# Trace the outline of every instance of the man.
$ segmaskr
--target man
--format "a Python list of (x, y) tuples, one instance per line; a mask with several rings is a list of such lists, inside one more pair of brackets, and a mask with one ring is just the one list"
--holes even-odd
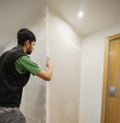
[(35, 35), (29, 30), (25, 28), (23, 28), (18, 31), (17, 36), (18, 42), (18, 46), (17, 46), (12, 49), (7, 51), (1, 55), (0, 60), (0, 123), (26, 123), (25, 117), (23, 115), (19, 109), (21, 101), (23, 87), (26, 85), (29, 79), (31, 73), (34, 75), (36, 75), (41, 78), (45, 80), (50, 81), (52, 76), (52, 65), (49, 59), (47, 60), (46, 65), (48, 69), (46, 70), (48, 71), (43, 70), (34, 62), (31, 59), (28, 55), (30, 55), (32, 52), (34, 48), (36, 41)]

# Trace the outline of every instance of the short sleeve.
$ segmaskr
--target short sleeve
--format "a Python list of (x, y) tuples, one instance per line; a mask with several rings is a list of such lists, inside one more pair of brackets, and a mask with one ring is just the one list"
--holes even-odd
[(27, 71), (28, 71), (34, 75), (38, 74), (41, 70), (41, 69), (38, 64), (33, 61), (30, 57), (26, 55), (27, 56), (23, 56), (17, 59), (15, 65), (17, 71), (21, 74), (26, 72)]

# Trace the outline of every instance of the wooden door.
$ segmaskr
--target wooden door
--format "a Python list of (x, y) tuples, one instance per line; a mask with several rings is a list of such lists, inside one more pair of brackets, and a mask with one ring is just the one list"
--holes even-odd
[(107, 54), (105, 54), (105, 62), (104, 69), (105, 67), (104, 75), (103, 92), (103, 103), (104, 103), (102, 107), (102, 115), (101, 123), (120, 123), (120, 34), (113, 36), (108, 38), (106, 50), (107, 50)]

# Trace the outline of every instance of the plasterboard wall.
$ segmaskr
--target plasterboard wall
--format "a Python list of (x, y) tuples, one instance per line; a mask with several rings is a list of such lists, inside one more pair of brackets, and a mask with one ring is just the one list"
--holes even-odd
[(48, 86), (48, 95), (49, 99), (48, 106), (48, 122), (46, 123), (78, 123), (79, 121), (79, 98), (80, 92), (79, 94), (80, 88), (80, 75), (81, 55), (81, 39), (68, 23), (63, 20), (57, 13), (52, 10), (49, 11), (48, 20), (48, 40), (47, 44), (48, 50), (48, 54), (52, 60), (53, 64), (53, 77), (52, 81)]
[[(21, 110), (25, 116), (28, 123), (45, 123), (46, 121), (46, 81), (43, 80), (35, 76), (31, 75), (30, 79), (28, 83), (24, 88), (23, 96), (22, 97)], [(46, 69), (45, 63), (46, 61), (47, 48), (46, 41), (46, 14), (44, 10), (38, 17), (26, 24), (22, 27), (21, 28), (25, 27), (31, 30), (36, 36), (37, 41), (36, 42), (35, 48), (32, 54), (31, 53), (31, 58), (38, 64), (40, 65), (41, 69)], [(10, 49), (17, 44), (16, 39), (16, 35), (15, 35), (8, 45), (5, 48), (5, 50)]]
[[(81, 39), (68, 23), (64, 21), (61, 17), (52, 11), (50, 11), (48, 17), (46, 14), (39, 18), (31, 24), (27, 24), (27, 27), (33, 31), (37, 37), (36, 47), (31, 56), (31, 58), (37, 62), (44, 70), (45, 68), (45, 63), (46, 55), (47, 55), (51, 58), (53, 65), (53, 78), (51, 82), (47, 86), (47, 99), (46, 96), (46, 82), (36, 77), (31, 76), (30, 80), (28, 84), (24, 89), (24, 92), (22, 101), (21, 108), (27, 119), (27, 122), (31, 123), (35, 122), (36, 123), (46, 123), (44, 122), (51, 123), (68, 123), (66, 122), (73, 123), (78, 123), (79, 121), (79, 100), (80, 92), (79, 94), (80, 88), (80, 79), (81, 51)], [(47, 110), (46, 107), (46, 98), (47, 100)], [(47, 118), (46, 115), (46, 110), (47, 112)]]
[[(23, 99), (24, 105), (25, 113), (27, 120), (28, 123), (45, 123), (46, 121), (46, 81), (43, 80), (37, 77), (31, 75), (31, 76), (30, 80), (27, 86), (25, 87), (24, 92), (24, 101)], [(40, 65), (41, 69), (46, 69), (45, 63), (46, 61), (46, 55), (47, 51), (46, 46), (46, 15), (43, 10), (43, 12), (42, 16), (41, 16), (33, 23), (27, 26), (35, 33), (37, 41), (36, 42), (35, 48), (31, 56), (31, 57), (34, 61)]]

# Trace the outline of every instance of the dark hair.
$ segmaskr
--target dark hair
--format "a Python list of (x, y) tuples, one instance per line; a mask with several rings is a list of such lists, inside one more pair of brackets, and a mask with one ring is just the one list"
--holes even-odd
[(36, 37), (35, 37), (34, 33), (26, 28), (23, 28), (19, 30), (17, 34), (18, 43), (19, 45), (24, 46), (24, 44), (28, 39), (30, 42), (30, 43), (34, 41), (36, 41)]

